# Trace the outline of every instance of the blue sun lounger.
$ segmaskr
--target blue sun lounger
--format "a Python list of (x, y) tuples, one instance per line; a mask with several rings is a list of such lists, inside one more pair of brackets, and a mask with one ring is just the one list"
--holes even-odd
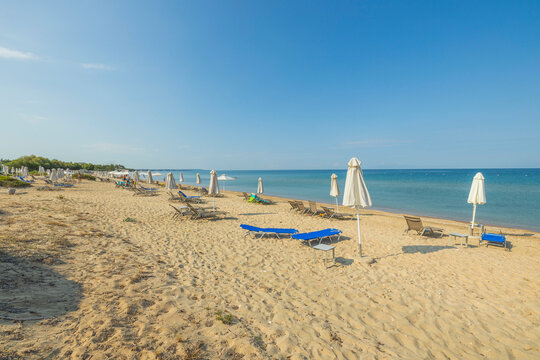
[(32, 183), (35, 181), (31, 180), (26, 180), (20, 176), (18, 176), (18, 179), (20, 179), (20, 181), (27, 183)]
[(242, 224), (239, 226), (246, 231), (246, 236), (251, 235), (255, 237), (258, 235), (261, 239), (264, 235), (269, 234), (274, 235), (280, 238), (280, 235), (290, 235), (298, 233), (298, 229), (280, 228), (263, 228)]
[(178, 193), (185, 198), (190, 199), (194, 199), (201, 198), (201, 196), (188, 196), (180, 190), (179, 189)]
[(504, 247), (505, 250), (508, 250), (507, 245), (506, 236), (502, 235), (502, 232), (501, 234), (489, 233), (483, 233), (481, 237), (481, 241), (485, 241), (486, 242), (486, 246), (493, 245)]
[(337, 240), (339, 241), (340, 235), (342, 232), (341, 230), (328, 228), (328, 229), (305, 233), (300, 233), (290, 236), (295, 239), (305, 241), (309, 245), (311, 245), (311, 241), (319, 239), (319, 245), (324, 238), (328, 238), (334, 236), (338, 236)]

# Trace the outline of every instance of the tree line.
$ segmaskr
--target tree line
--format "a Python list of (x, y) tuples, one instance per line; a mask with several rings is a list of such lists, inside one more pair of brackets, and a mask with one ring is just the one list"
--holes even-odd
[(125, 169), (124, 165), (116, 164), (110, 164), (106, 165), (78, 162), (67, 162), (54, 159), (50, 159), (40, 156), (31, 155), (27, 156), (23, 156), (13, 160), (5, 159), (0, 159), (0, 164), (4, 164), (10, 167), (20, 168), (20, 167), (24, 166), (28, 167), (29, 171), (37, 171), (41, 165), (45, 169), (61, 168), (65, 169), (78, 170), (82, 169), (86, 170), (105, 171), (113, 171), (119, 169)]

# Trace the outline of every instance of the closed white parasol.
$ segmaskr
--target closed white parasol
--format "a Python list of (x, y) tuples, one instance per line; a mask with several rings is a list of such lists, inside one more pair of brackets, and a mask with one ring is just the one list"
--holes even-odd
[(361, 168), (361, 163), (357, 158), (353, 158), (349, 161), (343, 200), (343, 205), (357, 209), (357, 221), (358, 235), (359, 253), (362, 257), (361, 235), (360, 226), (359, 209), (371, 206), (372, 204), (369, 193), (363, 178), (363, 174)]
[(473, 228), (474, 230), (476, 211), (476, 205), (482, 205), (486, 203), (485, 186), (484, 181), (484, 177), (482, 173), (478, 172), (474, 177), (472, 183), (470, 191), (467, 202), (473, 204), (473, 212), (471, 224), (471, 232)]
[(337, 176), (336, 174), (332, 174), (331, 177), (331, 185), (330, 196), (335, 197), (336, 205), (336, 212), (339, 212), (338, 198), (340, 194), (340, 191), (337, 180)]
[(176, 189), (176, 185), (175, 180), (172, 173), (170, 171), (167, 175), (166, 182), (166, 189), (167, 189), (171, 190)]
[(215, 210), (215, 195), (217, 195), (221, 192), (219, 190), (219, 186), (217, 174), (215, 170), (210, 171), (210, 182), (208, 192), (213, 198), (213, 210)]
[(259, 177), (258, 180), (258, 184), (257, 193), (259, 194), (263, 194), (264, 192), (263, 182), (262, 177)]

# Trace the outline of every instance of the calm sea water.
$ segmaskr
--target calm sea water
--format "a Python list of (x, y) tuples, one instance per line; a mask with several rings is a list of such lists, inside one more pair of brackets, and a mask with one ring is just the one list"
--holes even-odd
[[(467, 199), (473, 177), (478, 171), (484, 173), (487, 203), (477, 208), (477, 221), (485, 224), (517, 227), (540, 231), (540, 169), (458, 169), (444, 170), (364, 170), (364, 177), (372, 199), (374, 209), (466, 221), (471, 221), (472, 205), (467, 203)], [(261, 170), (257, 171), (217, 170), (218, 175), (226, 174), (238, 180), (225, 182), (225, 189), (249, 192), (256, 192), (258, 178), (263, 177), (265, 194), (305, 200), (313, 200), (318, 202), (335, 203), (335, 199), (329, 196), (330, 188), (330, 177), (333, 172), (337, 174), (341, 192), (343, 193), (347, 169), (341, 170)], [(209, 170), (180, 170), (158, 169), (163, 174), (172, 171), (176, 179), (183, 173), (184, 183), (195, 185), (196, 173), (200, 173), (203, 186), (209, 186)]]

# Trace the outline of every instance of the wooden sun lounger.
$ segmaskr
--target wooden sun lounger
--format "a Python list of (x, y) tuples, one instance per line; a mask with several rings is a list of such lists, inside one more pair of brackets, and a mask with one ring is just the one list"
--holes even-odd
[(183, 218), (187, 216), (191, 215), (191, 213), (188, 209), (187, 206), (178, 208), (174, 206), (169, 204), (174, 210), (174, 212), (172, 216), (172, 219), (176, 219)]
[(348, 214), (338, 213), (334, 211), (334, 209), (327, 207), (321, 206), (326, 216), (326, 217), (330, 218), (339, 219), (348, 219), (352, 218), (352, 214)]
[(205, 209), (193, 207), (191, 204), (186, 202), (185, 204), (191, 213), (191, 219), (215, 219), (219, 218), (220, 215), (225, 215), (226, 213), (227, 212), (219, 211), (206, 211)]
[(289, 200), (288, 203), (289, 203), (291, 207), (292, 208), (288, 210), (290, 211), (292, 210), (296, 211), (299, 211), (296, 201)]
[(297, 207), (300, 214), (306, 214), (309, 212), (309, 208), (308, 210), (304, 205), (303, 202), (299, 201), (296, 201)]
[(180, 193), (179, 192), (178, 198), (174, 198), (180, 201), (186, 203), (190, 203), (199, 204), (206, 203), (204, 202), (206, 201), (199, 197), (190, 197), (184, 196)]
[(158, 195), (158, 192), (156, 190), (152, 190), (143, 188), (138, 188), (134, 187), (133, 190), (133, 194), (134, 196), (138, 195), (143, 196), (154, 196)]
[(200, 187), (196, 189), (201, 195), (208, 195), (208, 193), (207, 189), (203, 187)]
[(440, 228), (428, 226), (424, 226), (421, 219), (418, 217), (404, 216), (408, 227), (404, 232), (408, 233), (410, 231), (416, 231), (417, 235), (425, 236), (442, 237), (444, 233), (444, 230)]
[(191, 198), (179, 197), (179, 201), (183, 202), (181, 203), (192, 204), (204, 204), (205, 202), (205, 200), (198, 198)]
[(312, 201), (308, 201), (309, 206), (307, 214), (308, 213), (312, 215), (312, 216), (321, 214), (324, 212), (322, 211), (317, 209), (317, 207), (316, 203)]

